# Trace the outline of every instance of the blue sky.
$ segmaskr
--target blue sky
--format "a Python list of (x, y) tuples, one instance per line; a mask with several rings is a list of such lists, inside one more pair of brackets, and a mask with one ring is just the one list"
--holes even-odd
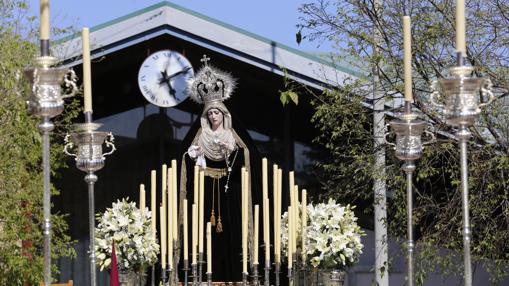
[[(254, 33), (297, 49), (312, 53), (330, 51), (330, 46), (324, 45), (317, 47), (318, 43), (303, 42), (298, 46), (295, 40), (296, 26), (299, 14), (297, 10), (299, 6), (313, 0), (259, 0), (253, 1), (231, 0), (171, 0), (170, 2)], [(160, 0), (80, 0), (50, 0), (51, 25), (62, 27), (72, 25), (78, 30), (84, 27), (91, 27), (160, 2)], [(29, 0), (31, 11), (34, 15), (38, 15), (39, 0)]]

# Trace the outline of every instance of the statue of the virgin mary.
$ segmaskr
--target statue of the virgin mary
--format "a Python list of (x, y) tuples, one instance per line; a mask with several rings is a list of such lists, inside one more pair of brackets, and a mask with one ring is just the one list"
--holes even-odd
[[(208, 59), (205, 55), (202, 60), (204, 64), (196, 74), (194, 80), (189, 84), (188, 91), (191, 98), (198, 103), (205, 105), (200, 120), (200, 126), (190, 146), (182, 159), (180, 191), (180, 202), (185, 198), (191, 201), (192, 192), (186, 192), (192, 189), (192, 180), (187, 180), (187, 176), (194, 173), (185, 166), (192, 165), (198, 165), (205, 173), (206, 180), (205, 187), (205, 214), (210, 214), (210, 222), (215, 228), (212, 239), (213, 243), (212, 251), (218, 255), (213, 255), (213, 280), (218, 281), (240, 281), (241, 273), (241, 202), (240, 169), (244, 166), (250, 173), (249, 149), (233, 128), (231, 115), (223, 101), (229, 98), (235, 87), (235, 81), (230, 74), (209, 65)], [(252, 253), (252, 247), (253, 229), (251, 192), (249, 190), (248, 205), (248, 211), (249, 253)]]

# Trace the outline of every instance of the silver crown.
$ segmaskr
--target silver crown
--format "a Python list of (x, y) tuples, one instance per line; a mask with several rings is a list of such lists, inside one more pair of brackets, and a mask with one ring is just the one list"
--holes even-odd
[(206, 104), (215, 101), (223, 101), (229, 98), (235, 87), (236, 83), (235, 79), (228, 73), (207, 64), (210, 59), (205, 54), (201, 60), (204, 64), (196, 74), (194, 79), (190, 84), (189, 91), (192, 99), (201, 104)]

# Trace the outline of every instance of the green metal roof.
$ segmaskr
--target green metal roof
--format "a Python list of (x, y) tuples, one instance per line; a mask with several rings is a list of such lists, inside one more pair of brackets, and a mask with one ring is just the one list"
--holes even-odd
[[(311, 54), (299, 50), (277, 42), (253, 33), (232, 25), (191, 10), (167, 1), (163, 1), (158, 3), (120, 17), (95, 26), (90, 29), (91, 32), (99, 30), (124, 21), (150, 11), (163, 7), (169, 7), (218, 25), (245, 35), (271, 45), (274, 45), (289, 52), (314, 61), (340, 71), (357, 77), (361, 77), (365, 75), (362, 71), (352, 69), (352, 68), (337, 65), (332, 62)], [(56, 44), (61, 44), (80, 36), (79, 32), (72, 35), (68, 36), (56, 41)]]

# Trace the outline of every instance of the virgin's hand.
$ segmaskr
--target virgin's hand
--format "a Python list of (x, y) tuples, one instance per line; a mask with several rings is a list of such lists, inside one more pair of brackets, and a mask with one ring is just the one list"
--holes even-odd
[(203, 155), (203, 152), (200, 146), (195, 145), (191, 145), (188, 149), (188, 154), (192, 159), (196, 159), (198, 157)]

